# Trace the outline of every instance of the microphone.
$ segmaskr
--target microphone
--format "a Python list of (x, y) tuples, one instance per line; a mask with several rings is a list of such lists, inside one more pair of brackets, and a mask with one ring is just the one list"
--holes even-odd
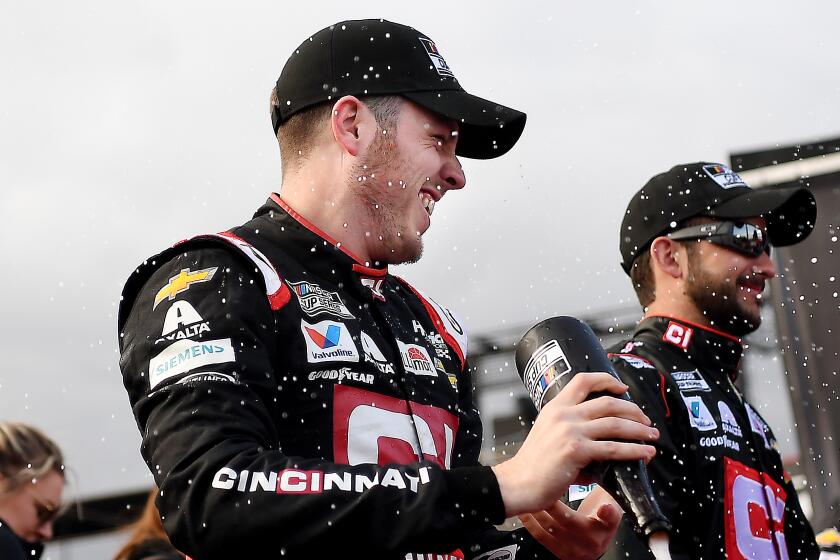
[[(578, 372), (606, 372), (619, 378), (596, 335), (587, 324), (573, 317), (561, 316), (547, 319), (532, 327), (518, 343), (515, 358), (517, 370), (538, 411), (561, 391)], [(661, 549), (661, 536), (665, 538), (665, 550), (667, 554), (667, 534), (673, 528), (656, 500), (643, 460), (633, 461), (590, 464), (583, 472), (599, 482), (634, 519), (636, 531), (649, 539), (652, 548)], [(593, 393), (587, 399), (596, 398), (607, 393)], [(631, 400), (627, 393), (617, 398)]]

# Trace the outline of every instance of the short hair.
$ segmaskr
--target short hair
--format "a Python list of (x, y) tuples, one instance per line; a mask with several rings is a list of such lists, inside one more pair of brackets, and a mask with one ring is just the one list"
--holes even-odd
[[(656, 294), (655, 279), (652, 268), (650, 254), (650, 245), (632, 261), (630, 269), (630, 278), (637, 297), (642, 307), (646, 308), (655, 300)], [(692, 260), (697, 250), (697, 244), (692, 239), (684, 242), (678, 242), (685, 247), (687, 259)], [(674, 229), (674, 231), (683, 228), (698, 225), (704, 221), (702, 217), (693, 217), (680, 222)]]
[(0, 422), (0, 474), (6, 482), (4, 493), (14, 492), (28, 481), (40, 478), (53, 470), (64, 477), (64, 459), (61, 451), (57, 444), (36, 428), (22, 423), (8, 422)]
[[(277, 138), (280, 149), (282, 170), (285, 174), (287, 168), (299, 166), (310, 156), (317, 137), (321, 132), (331, 113), (333, 102), (329, 101), (317, 104), (302, 110), (290, 117), (279, 126), (277, 133)], [(403, 98), (395, 95), (387, 96), (367, 96), (359, 98), (372, 112), (379, 128), (383, 130), (388, 130), (394, 128), (402, 106)], [(279, 105), (279, 98), (275, 87), (270, 94), (270, 110), (274, 111)]]

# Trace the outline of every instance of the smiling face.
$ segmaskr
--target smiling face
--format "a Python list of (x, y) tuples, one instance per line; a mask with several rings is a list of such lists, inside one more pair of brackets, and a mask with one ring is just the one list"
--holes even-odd
[(395, 264), (417, 261), (422, 253), (422, 234), (430, 227), (433, 206), (449, 189), (461, 189), (465, 183), (465, 177), (455, 153), (457, 138), (457, 124), (436, 115), (409, 101), (404, 101), (397, 120), (396, 130), (379, 131), (351, 175), (352, 186), (365, 203), (369, 230), (366, 234), (366, 241), (371, 259), (380, 263)]
[(0, 480), (0, 516), (17, 536), (27, 541), (34, 542), (46, 541), (52, 538), (55, 513), (60, 505), (64, 482), (64, 477), (53, 469), (33, 483), (29, 482), (9, 492), (5, 492), (5, 481)]
[[(775, 267), (767, 252), (757, 257), (751, 257), (704, 240), (684, 242), (688, 249), (688, 274), (685, 285), (685, 293), (713, 327), (740, 337), (756, 330), (761, 322), (762, 295), (767, 280), (775, 276)], [(765, 219), (751, 218), (742, 220), (766, 228)]]

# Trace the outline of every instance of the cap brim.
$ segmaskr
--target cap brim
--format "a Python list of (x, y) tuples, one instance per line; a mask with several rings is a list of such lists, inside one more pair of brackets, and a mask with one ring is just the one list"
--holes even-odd
[(812, 193), (805, 188), (793, 187), (778, 188), (772, 187), (763, 187), (735, 197), (713, 208), (709, 215), (725, 218), (744, 218), (761, 216), (766, 219), (770, 241), (775, 246), (785, 246), (797, 243), (805, 239), (813, 230), (816, 219), (816, 202)]
[(521, 136), (526, 120), (526, 114), (516, 110), (470, 94), (460, 90), (446, 90), (442, 91), (406, 92), (401, 95), (429, 110), (459, 122), (459, 131), (456, 154), (463, 157), (478, 159), (489, 159), (501, 156), (510, 150)]

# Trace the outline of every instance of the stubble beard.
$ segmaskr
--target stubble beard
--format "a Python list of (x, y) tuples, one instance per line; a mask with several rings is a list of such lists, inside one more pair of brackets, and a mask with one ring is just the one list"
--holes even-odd
[(743, 300), (739, 286), (747, 277), (738, 277), (731, 282), (711, 277), (695, 260), (691, 267), (695, 271), (687, 277), (686, 293), (692, 300), (696, 306), (710, 322), (713, 327), (738, 337), (741, 337), (755, 331), (761, 325), (761, 308), (764, 300), (759, 299), (757, 308), (750, 306)]
[(352, 188), (362, 200), (371, 229), (364, 235), (369, 236), (368, 245), (371, 259), (374, 263), (395, 265), (417, 262), (423, 254), (423, 238), (415, 231), (403, 231), (398, 218), (406, 209), (397, 207), (395, 200), (400, 198), (392, 195), (391, 190), (411, 188), (398, 178), (388, 181), (389, 173), (410, 168), (400, 155), (394, 137), (382, 134), (377, 137), (364, 160), (353, 168), (349, 180)]

